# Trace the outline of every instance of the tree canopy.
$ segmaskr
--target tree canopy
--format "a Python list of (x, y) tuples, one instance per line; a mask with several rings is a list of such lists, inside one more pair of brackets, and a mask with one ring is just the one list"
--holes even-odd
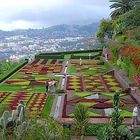
[(105, 36), (106, 36), (110, 38), (112, 37), (113, 31), (114, 30), (113, 27), (113, 21), (111, 20), (102, 19), (101, 24), (100, 22), (99, 30), (96, 35), (99, 40), (103, 40)]
[(127, 12), (133, 9), (133, 7), (139, 3), (140, 3), (140, 0), (110, 0), (110, 2), (114, 3), (111, 5), (110, 6), (111, 9), (115, 9), (111, 12), (110, 16), (111, 14), (112, 19), (115, 19), (121, 15), (122, 15)]
[(124, 14), (119, 17), (116, 24), (118, 24), (119, 30), (123, 31), (123, 32), (137, 28), (140, 26), (140, 5), (136, 6), (135, 5), (134, 9)]

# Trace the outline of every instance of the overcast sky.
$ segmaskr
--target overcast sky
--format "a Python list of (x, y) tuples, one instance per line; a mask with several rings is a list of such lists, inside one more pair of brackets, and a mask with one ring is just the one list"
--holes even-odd
[(109, 0), (0, 0), (0, 29), (5, 30), (21, 29), (30, 28), (37, 28), (48, 27), (53, 25), (62, 24), (87, 24), (95, 22), (99, 22), (102, 18), (109, 18), (110, 9), (109, 8), (109, 4), (110, 6)]

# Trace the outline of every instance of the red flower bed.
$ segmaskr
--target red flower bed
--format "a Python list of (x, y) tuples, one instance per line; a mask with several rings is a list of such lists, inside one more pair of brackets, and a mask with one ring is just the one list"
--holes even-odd
[(94, 108), (95, 109), (99, 109), (112, 108), (113, 107), (112, 104), (108, 103), (102, 103), (94, 105), (93, 109)]
[(50, 64), (54, 64), (58, 61), (55, 59), (54, 59), (50, 62)]
[(32, 98), (32, 99), (29, 104), (28, 107), (30, 111), (39, 112), (41, 112), (45, 104), (48, 97), (49, 96), (45, 94), (47, 93), (38, 93), (34, 94), (34, 96)]
[(9, 84), (21, 82), (26, 82), (26, 80), (24, 79), (10, 79), (5, 82), (8, 84)]
[(34, 65), (38, 63), (40, 61), (36, 59), (30, 64), (33, 65)]
[(64, 98), (64, 102), (63, 106), (62, 117), (63, 118), (67, 116), (66, 112), (67, 102), (67, 93)]
[[(66, 89), (69, 90), (73, 90), (77, 89), (83, 91), (83, 86), (82, 77), (80, 76), (76, 76), (76, 77), (74, 80), (72, 76), (68, 76), (67, 78)], [(71, 83), (74, 82), (75, 82), (75, 84)]]
[(25, 92), (21, 92), (19, 93), (13, 93), (9, 96), (8, 97), (7, 99), (6, 97), (6, 101), (10, 109), (11, 110), (15, 110), (20, 100), (24, 101), (25, 104), (28, 102), (24, 100), (29, 100), (32, 95), (33, 94), (29, 94)]
[(84, 98), (79, 101), (81, 102), (94, 102), (105, 103), (103, 102), (110, 100), (108, 99), (101, 98), (97, 99), (88, 99)]
[(122, 86), (121, 85), (115, 77), (113, 75), (111, 79), (113, 79), (113, 81), (116, 85), (115, 86), (108, 83), (111, 81), (107, 80), (108, 79), (103, 76), (101, 76), (102, 79), (107, 88), (110, 92), (115, 92), (116, 90), (111, 89), (111, 88), (116, 86), (122, 89)]
[(48, 60), (45, 60), (45, 59), (39, 64), (46, 64)]
[(47, 81), (32, 81), (32, 85), (44, 85), (46, 82)]

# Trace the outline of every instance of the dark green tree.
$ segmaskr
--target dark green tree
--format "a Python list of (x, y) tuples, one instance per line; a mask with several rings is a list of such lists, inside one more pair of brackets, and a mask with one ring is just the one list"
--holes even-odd
[(121, 126), (123, 119), (123, 117), (121, 117), (119, 109), (120, 100), (120, 96), (119, 98), (121, 91), (117, 91), (114, 93), (113, 100), (113, 111), (112, 115), (111, 122), (110, 126), (104, 128), (104, 129), (101, 134), (101, 136), (98, 136), (99, 140), (119, 140), (120, 136), (119, 131), (119, 127)]
[(140, 1), (138, 0), (110, 0), (110, 2), (114, 4), (110, 5), (110, 8), (113, 9), (114, 9), (111, 13), (111, 15), (112, 19), (116, 19), (118, 16), (122, 15), (127, 12), (131, 10), (132, 10), (133, 7), (139, 3), (140, 3)]
[(124, 32), (125, 32), (129, 30), (134, 30), (132, 29), (139, 28), (140, 26), (140, 5), (136, 6), (135, 5), (134, 9), (122, 15), (117, 19), (115, 28), (117, 32), (121, 32), (119, 31)]
[(118, 140), (119, 138), (118, 139), (119, 135), (118, 130), (119, 126), (121, 126), (123, 119), (123, 118), (120, 114), (119, 108), (120, 102), (120, 97), (119, 97), (121, 93), (121, 91), (116, 91), (113, 97), (113, 111), (112, 116), (111, 125), (113, 129), (113, 140)]
[(112, 38), (113, 33), (114, 29), (114, 27), (113, 20), (110, 20), (102, 19), (100, 24), (99, 29), (96, 35), (96, 36), (100, 42), (103, 42), (106, 35), (108, 38)]
[(84, 138), (85, 130), (88, 125), (89, 119), (88, 112), (88, 108), (81, 104), (78, 104), (76, 107), (76, 109), (74, 113), (74, 123), (73, 127), (74, 133), (75, 134), (78, 136), (80, 136), (80, 140), (84, 140)]

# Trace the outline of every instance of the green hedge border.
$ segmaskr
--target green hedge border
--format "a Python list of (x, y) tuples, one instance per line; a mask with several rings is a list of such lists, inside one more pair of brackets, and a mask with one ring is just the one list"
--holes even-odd
[(76, 51), (72, 51), (60, 52), (46, 53), (42, 53), (35, 56), (42, 55), (61, 55), (70, 54), (79, 53), (83, 53), (96, 52), (102, 52), (102, 49), (96, 49), (94, 50), (90, 50)]
[[(84, 59), (89, 59), (89, 56), (84, 56), (80, 55), (82, 56), (77, 56), (72, 54), (71, 57), (71, 59), (81, 59), (79, 58)], [(98, 58), (99, 59), (102, 53), (101, 51), (99, 54), (92, 56), (90, 56), (90, 59), (93, 59)]]
[(39, 54), (41, 55), (37, 55), (36, 54), (35, 59), (64, 59), (64, 55), (52, 55), (54, 54), (50, 55), (52, 54), (47, 55)]
[(21, 63), (21, 65), (20, 65), (14, 69), (12, 70), (14, 71), (12, 71), (6, 75), (6, 76), (1, 79), (0, 78), (0, 83), (1, 83), (12, 75), (17, 71), (27, 64), (28, 63), (28, 59), (25, 59), (25, 62)]

